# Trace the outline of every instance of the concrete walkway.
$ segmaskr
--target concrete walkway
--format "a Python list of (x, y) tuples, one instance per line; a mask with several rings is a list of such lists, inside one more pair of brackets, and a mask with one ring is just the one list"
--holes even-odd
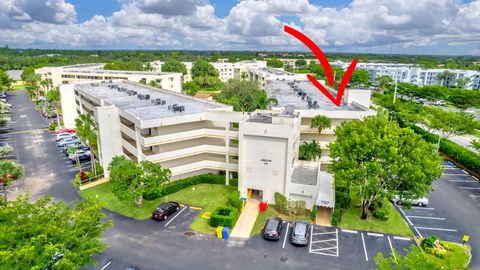
[(255, 222), (257, 217), (259, 213), (259, 200), (255, 198), (250, 198), (247, 202), (243, 211), (240, 215), (235, 226), (232, 231), (230, 236), (240, 238), (249, 238)]
[(330, 219), (331, 221), (331, 209), (323, 207), (318, 207), (318, 210), (315, 224), (323, 226), (331, 226)]

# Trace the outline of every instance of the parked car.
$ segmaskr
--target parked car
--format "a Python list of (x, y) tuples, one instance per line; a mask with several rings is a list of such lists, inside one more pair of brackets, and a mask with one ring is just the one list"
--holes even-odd
[(60, 141), (59, 143), (58, 141), (58, 146), (61, 147), (65, 147), (67, 145), (71, 144), (75, 144), (80, 143), (80, 140), (77, 138), (72, 138), (74, 137), (66, 139)]
[(87, 151), (80, 150), (75, 153), (70, 155), (69, 154), (69, 158), (72, 164), (76, 164), (78, 160), (79, 161), (82, 162), (88, 160), (90, 160), (90, 153), (91, 152)]
[(304, 246), (308, 245), (308, 239), (310, 226), (308, 222), (304, 220), (299, 220), (294, 223), (292, 232), (291, 237), (291, 243), (295, 245)]
[(90, 149), (89, 147), (82, 144), (77, 144), (73, 146), (67, 148), (64, 152), (67, 156), (68, 158), (69, 154), (67, 150), (72, 147), (76, 149), (76, 151), (86, 151), (84, 152), (88, 151), (89, 153)]
[(407, 203), (413, 205), (419, 206), (420, 207), (424, 206), (428, 206), (429, 202), (428, 198), (409, 199), (402, 199), (397, 196), (395, 196), (393, 200), (393, 201), (395, 204), (400, 205), (403, 203)]
[(75, 133), (75, 129), (61, 128), (60, 128), (56, 130), (55, 133), (55, 134), (59, 135), (57, 134), (64, 134)]
[(60, 134), (56, 134), (56, 141), (58, 142), (65, 139), (69, 139), (75, 136), (76, 138), (75, 134), (67, 133), (58, 133)]
[(153, 212), (152, 215), (152, 219), (159, 220), (165, 220), (169, 217), (168, 216), (172, 214), (180, 209), (180, 207), (179, 203), (175, 202), (169, 202), (167, 203), (163, 203), (158, 206)]
[(77, 148), (82, 144), (79, 142), (71, 142), (67, 144), (64, 146), (60, 148), (62, 148), (62, 152), (68, 156), (67, 151), (68, 153), (68, 149), (73, 148)]
[(263, 238), (269, 240), (279, 240), (283, 224), (283, 220), (281, 218), (277, 217), (272, 217), (274, 218), (268, 218), (266, 222), (262, 231), (263, 233)]

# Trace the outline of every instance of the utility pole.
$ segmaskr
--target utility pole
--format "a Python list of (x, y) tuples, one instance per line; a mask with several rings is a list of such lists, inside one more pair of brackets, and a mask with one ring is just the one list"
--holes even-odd
[(393, 102), (394, 104), (396, 100), (397, 88), (397, 82), (395, 82), (395, 86), (394, 93)]

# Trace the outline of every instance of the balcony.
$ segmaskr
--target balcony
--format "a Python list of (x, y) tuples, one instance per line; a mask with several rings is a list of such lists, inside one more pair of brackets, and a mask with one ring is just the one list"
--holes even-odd
[[(133, 139), (137, 138), (136, 137), (136, 133), (135, 130), (131, 129), (133, 128), (127, 126), (122, 123), (120, 123), (120, 128), (121, 132), (122, 132)], [(134, 126), (133, 127), (134, 129)]]
[(126, 149), (132, 154), (135, 156), (137, 156), (137, 151), (136, 146), (132, 145), (132, 142), (135, 142), (131, 140), (128, 141), (123, 138), (122, 139), (122, 146)]
[(203, 129), (198, 129), (180, 132), (161, 135), (145, 137), (145, 136), (140, 137), (140, 142), (143, 146), (147, 147), (155, 145), (164, 144), (181, 141), (188, 140), (205, 137), (216, 138), (224, 138), (228, 135), (231, 138), (238, 138), (238, 132), (230, 131), (225, 131), (224, 129), (220, 129), (202, 128)]
[(173, 176), (191, 172), (200, 170), (205, 169), (221, 170), (238, 171), (238, 165), (236, 164), (228, 164), (224, 162), (215, 161), (207, 160), (203, 160), (205, 161), (200, 161), (183, 165), (178, 166), (170, 168), (171, 171)]
[[(318, 129), (316, 128), (312, 128), (308, 125), (301, 125), (301, 130), (300, 128), (301, 133), (318, 133)], [(335, 134), (334, 131), (336, 127), (337, 126), (333, 126), (330, 128), (322, 129), (321, 135), (322, 134)]]
[(151, 161), (155, 163), (168, 161), (171, 160), (176, 159), (203, 154), (210, 154), (227, 155), (225, 154), (234, 155), (238, 155), (238, 148), (228, 148), (224, 146), (208, 145), (201, 145), (197, 146), (164, 152), (159, 153), (155, 153), (151, 151), (144, 151), (142, 155), (142, 160), (146, 160)]

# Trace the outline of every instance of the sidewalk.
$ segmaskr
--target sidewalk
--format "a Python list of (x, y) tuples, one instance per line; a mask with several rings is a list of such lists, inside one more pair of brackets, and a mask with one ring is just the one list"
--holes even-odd
[(240, 215), (235, 226), (232, 231), (230, 236), (240, 238), (249, 238), (255, 222), (259, 212), (258, 206), (260, 201), (255, 198), (250, 198), (247, 202), (243, 211)]

